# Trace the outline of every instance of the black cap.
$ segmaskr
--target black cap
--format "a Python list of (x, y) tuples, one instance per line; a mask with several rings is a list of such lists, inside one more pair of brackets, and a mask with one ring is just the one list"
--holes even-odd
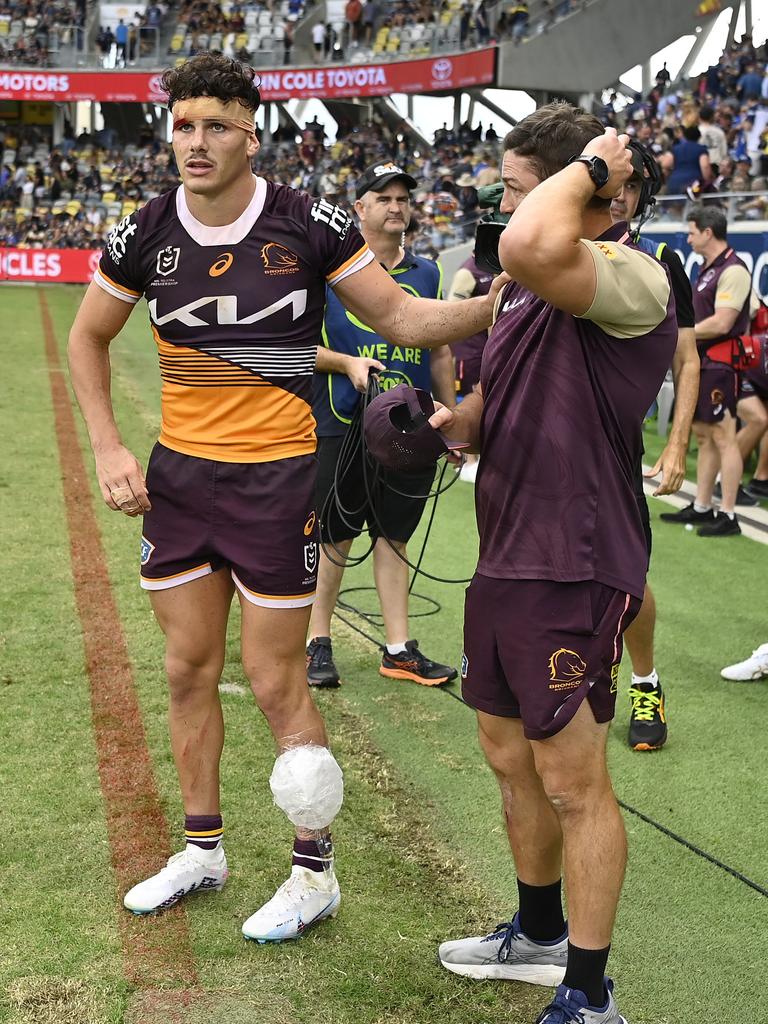
[(431, 396), (423, 390), (401, 384), (376, 396), (365, 410), (364, 425), (365, 441), (370, 453), (384, 468), (399, 470), (417, 470), (429, 468), (442, 456), (451, 450), (468, 447), (466, 443), (449, 441), (429, 424), (428, 419), (435, 410)]
[(360, 198), (369, 191), (379, 191), (392, 180), (402, 178), (405, 182), (409, 191), (417, 187), (417, 180), (392, 162), (380, 163), (372, 165), (366, 169), (358, 180), (356, 187), (356, 200)]

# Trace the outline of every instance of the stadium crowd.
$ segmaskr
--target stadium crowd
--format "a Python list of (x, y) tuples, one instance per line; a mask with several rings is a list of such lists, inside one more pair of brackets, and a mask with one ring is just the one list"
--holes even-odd
[(78, 37), (78, 31), (84, 27), (86, 19), (86, 0), (13, 0), (0, 4), (0, 63), (47, 67), (51, 48), (73, 43)]
[[(755, 48), (747, 35), (724, 52), (716, 64), (684, 88), (673, 88), (665, 65), (648, 95), (620, 99), (614, 92), (600, 111), (603, 121), (626, 131), (652, 152), (666, 177), (664, 192), (681, 200), (659, 203), (658, 216), (681, 217), (688, 199), (724, 203), (730, 221), (768, 217), (768, 48)], [(411, 242), (417, 253), (431, 255), (472, 238), (478, 214), (477, 187), (496, 180), (500, 139), (493, 127), (463, 123), (457, 131), (445, 124), (435, 134), (431, 149), (380, 121), (359, 126), (339, 123), (336, 141), (329, 142), (323, 124), (313, 120), (298, 136), (292, 127), (282, 126), (256, 158), (259, 173), (351, 208), (355, 182), (362, 170), (376, 160), (393, 160), (417, 177)], [(107, 133), (74, 137), (70, 130), (61, 144), (52, 148), (41, 128), (4, 126), (0, 131), (0, 245), (26, 247), (98, 247), (113, 224), (137, 205), (174, 186), (178, 180), (170, 147), (150, 133), (123, 148)], [(213, 29), (208, 0), (189, 0), (181, 10), (191, 32)], [(397, 8), (407, 8), (409, 0), (399, 0)]]

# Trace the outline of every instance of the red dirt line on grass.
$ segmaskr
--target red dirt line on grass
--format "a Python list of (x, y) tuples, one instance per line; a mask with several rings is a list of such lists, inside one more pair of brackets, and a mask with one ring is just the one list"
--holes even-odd
[[(44, 292), (38, 291), (61, 467), (76, 603), (82, 626), (101, 788), (104, 799), (112, 862), (120, 896), (135, 882), (155, 872), (169, 854), (169, 834), (152, 769), (124, 633), (112, 591), (72, 407), (56, 341), (55, 332)], [(143, 989), (171, 983), (195, 986), (197, 977), (185, 913), (181, 907), (157, 916), (137, 918), (125, 911), (121, 902), (118, 912), (126, 979)]]

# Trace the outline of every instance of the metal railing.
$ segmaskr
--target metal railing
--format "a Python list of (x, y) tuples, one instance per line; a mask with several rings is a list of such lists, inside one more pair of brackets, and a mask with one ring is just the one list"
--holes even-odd
[(692, 207), (698, 205), (718, 206), (723, 210), (729, 222), (749, 223), (751, 221), (768, 221), (768, 188), (753, 191), (717, 192), (703, 193), (692, 199), (689, 195), (662, 195), (656, 197), (655, 221), (686, 221)]

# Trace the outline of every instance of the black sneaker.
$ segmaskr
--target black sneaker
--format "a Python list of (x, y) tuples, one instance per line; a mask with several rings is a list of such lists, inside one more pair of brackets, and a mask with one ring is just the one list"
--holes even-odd
[(327, 637), (316, 637), (311, 640), (306, 650), (307, 664), (307, 679), (308, 685), (320, 688), (336, 688), (340, 686), (340, 677), (333, 660), (331, 639)]
[(673, 513), (661, 513), (659, 518), (663, 521), (667, 522), (683, 524), (702, 524), (710, 522), (714, 520), (714, 511), (710, 509), (702, 513), (696, 511), (692, 502), (690, 504)]
[(723, 536), (738, 535), (742, 533), (736, 516), (732, 518), (724, 513), (719, 513), (712, 522), (700, 527), (697, 531), (697, 535), (705, 537), (714, 536)]
[(757, 480), (753, 478), (749, 483), (746, 488), (747, 493), (759, 500), (768, 499), (768, 480)]
[[(746, 489), (740, 484), (738, 488), (735, 504), (744, 506), (753, 507), (759, 503), (756, 497), (752, 495), (748, 489)], [(722, 494), (721, 484), (718, 481), (713, 488), (713, 496), (721, 500)]]
[(667, 726), (664, 695), (660, 683), (654, 684), (643, 682), (630, 687), (629, 694), (631, 706), (628, 740), (630, 748), (639, 751), (650, 751), (660, 749), (667, 740)]
[(440, 685), (457, 677), (457, 670), (446, 665), (436, 663), (427, 658), (418, 648), (418, 642), (410, 639), (406, 644), (406, 651), (391, 655), (384, 646), (380, 674), (385, 677), (411, 680), (422, 685), (431, 686)]

